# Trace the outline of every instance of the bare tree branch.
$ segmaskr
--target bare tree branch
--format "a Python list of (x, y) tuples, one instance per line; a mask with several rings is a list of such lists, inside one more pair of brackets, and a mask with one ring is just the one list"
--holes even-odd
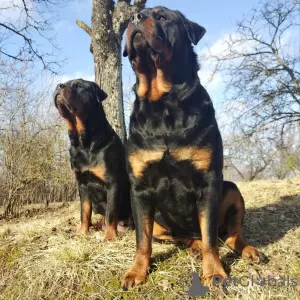
[(82, 21), (78, 19), (76, 19), (76, 24), (82, 29), (90, 36), (92, 36), (92, 30), (87, 24)]
[[(60, 64), (57, 58), (57, 51), (59, 50), (56, 44), (55, 37), (52, 26), (52, 18), (54, 18), (53, 8), (60, 4), (60, 1), (56, 0), (19, 0), (21, 1), (8, 0), (5, 7), (4, 4), (0, 4), (0, 10), (5, 10), (4, 18), (1, 19), (0, 28), (1, 29), (0, 34), (0, 58), (3, 65), (7, 60), (7, 65), (11, 61), (28, 62), (41, 64), (43, 69), (48, 70), (56, 74)], [(38, 44), (37, 42), (41, 37), (44, 41), (44, 45)]]
[(300, 26), (298, 21), (300, 17), (300, 3), (294, 0), (261, 1), (258, 8), (254, 9), (251, 15), (246, 16), (237, 23), (236, 31), (224, 40), (222, 51), (215, 53), (210, 51), (208, 58), (215, 64), (211, 79), (219, 72), (223, 73), (226, 83), (226, 93), (228, 97), (228, 110), (232, 109), (230, 104), (236, 106), (239, 99), (240, 106), (236, 110), (236, 122), (242, 122), (250, 133), (262, 127), (285, 119), (289, 123), (298, 122), (300, 115), (300, 56), (296, 49), (300, 47), (300, 40), (292, 37), (299, 32)]

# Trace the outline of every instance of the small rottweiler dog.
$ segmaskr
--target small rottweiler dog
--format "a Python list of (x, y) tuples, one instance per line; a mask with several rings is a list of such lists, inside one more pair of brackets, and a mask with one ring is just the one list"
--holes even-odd
[(71, 166), (75, 174), (78, 186), (81, 204), (81, 225), (78, 233), (86, 234), (91, 226), (91, 218), (92, 210), (97, 213), (105, 216), (105, 240), (112, 240), (116, 239), (118, 223), (130, 226), (131, 212), (129, 179), (126, 169), (125, 149), (120, 139), (110, 125), (106, 118), (102, 104), (102, 101), (106, 99), (107, 95), (96, 83), (80, 79), (76, 79), (59, 84), (56, 89), (54, 95), (55, 106), (68, 125), (68, 131), (71, 145), (69, 150), (70, 154)]
[(131, 197), (133, 213), (136, 229), (136, 253), (133, 265), (126, 273), (122, 283), (124, 290), (144, 281), (150, 264), (152, 248), (152, 237), (157, 240), (185, 242), (193, 251), (201, 249), (203, 261), (203, 277), (206, 284), (210, 283), (212, 276), (217, 275), (224, 278), (227, 276), (220, 261), (218, 251), (218, 233), (226, 229), (228, 236), (226, 243), (229, 247), (246, 258), (259, 261), (259, 253), (254, 247), (246, 245), (242, 236), (242, 224), (245, 211), (243, 199), (236, 185), (230, 182), (223, 182), (223, 149), (221, 136), (218, 127), (212, 102), (207, 92), (200, 83), (198, 72), (199, 68), (192, 44), (196, 45), (205, 33), (205, 28), (185, 18), (182, 13), (162, 7), (144, 9), (133, 15), (127, 29), (124, 56), (128, 56), (136, 77), (135, 91), (136, 97), (130, 121), (130, 128), (127, 149), (128, 168), (131, 186)]

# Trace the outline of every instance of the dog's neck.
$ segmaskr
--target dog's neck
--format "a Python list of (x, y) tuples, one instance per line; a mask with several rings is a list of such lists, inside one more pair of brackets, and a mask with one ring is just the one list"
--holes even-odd
[(151, 102), (155, 102), (163, 99), (175, 93), (178, 95), (178, 93), (182, 94), (182, 91), (186, 91), (191, 90), (185, 95), (189, 94), (194, 87), (199, 85), (200, 81), (198, 75), (199, 65), (197, 61), (197, 56), (191, 45), (186, 45), (185, 50), (178, 52), (174, 52), (171, 61), (166, 63), (162, 66), (156, 68), (156, 71), (149, 74), (136, 72), (137, 78), (134, 90), (138, 99), (142, 101), (145, 100)]
[(97, 142), (102, 143), (106, 142), (106, 137), (111, 135), (112, 129), (106, 118), (104, 111), (102, 106), (97, 109), (97, 112), (93, 112), (97, 116), (94, 118), (88, 118), (84, 121), (79, 118), (75, 118), (75, 123), (73, 128), (69, 128), (69, 135), (70, 141), (72, 146), (79, 147), (77, 146), (89, 147), (93, 143)]
[(180, 85), (184, 83), (194, 85), (195, 81), (199, 81), (198, 73), (199, 69), (199, 65), (197, 60), (197, 56), (193, 49), (194, 48), (190, 45), (186, 45), (186, 46), (183, 52), (178, 53), (174, 53), (174, 57), (175, 67), (176, 68), (173, 73), (173, 81), (174, 85), (178, 84)]

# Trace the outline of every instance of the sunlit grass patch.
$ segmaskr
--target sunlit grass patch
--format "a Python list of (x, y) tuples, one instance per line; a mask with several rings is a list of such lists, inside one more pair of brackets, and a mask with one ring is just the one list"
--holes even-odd
[[(135, 233), (131, 231), (121, 234), (116, 242), (103, 242), (103, 232), (92, 229), (88, 236), (76, 236), (76, 229), (79, 222), (79, 203), (76, 202), (67, 207), (28, 218), (22, 218), (8, 224), (1, 220), (0, 226), (0, 299), (150, 299), (188, 299), (187, 292), (191, 285), (192, 273), (194, 269), (200, 274), (202, 270), (201, 259), (190, 256), (185, 248), (174, 245), (153, 243), (153, 259), (151, 271), (144, 285), (126, 292), (122, 291), (120, 284), (122, 276), (133, 260), (135, 249)], [(300, 199), (300, 179), (292, 179), (288, 181), (262, 181), (238, 184), (244, 196), (247, 209), (245, 221), (245, 239), (261, 250), (266, 256), (265, 262), (259, 265), (245, 261), (237, 256), (220, 241), (220, 258), (230, 276), (253, 276), (259, 278), (270, 276), (277, 278), (282, 275), (299, 278), (300, 268), (300, 219), (299, 215)], [(257, 286), (252, 287), (230, 286), (226, 294), (220, 288), (214, 288), (212, 293), (207, 295), (202, 299), (299, 299), (299, 287), (279, 287)], [(97, 215), (94, 220), (99, 220)]]

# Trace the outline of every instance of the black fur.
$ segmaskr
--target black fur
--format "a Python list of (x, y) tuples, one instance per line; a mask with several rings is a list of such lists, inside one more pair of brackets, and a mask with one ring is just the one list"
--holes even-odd
[[(199, 68), (191, 43), (196, 44), (205, 32), (202, 27), (185, 19), (181, 13), (164, 8), (160, 8), (160, 13), (172, 21), (173, 27), (166, 22), (157, 24), (157, 30), (166, 41), (167, 46), (173, 48), (173, 56), (172, 65), (174, 71), (172, 77), (173, 86), (170, 92), (163, 95), (159, 101), (151, 102), (146, 99), (141, 100), (138, 96), (134, 103), (134, 108), (130, 120), (130, 128), (127, 149), (128, 155), (140, 149), (164, 149), (164, 155), (161, 161), (152, 163), (144, 170), (142, 179), (135, 178), (129, 165), (129, 171), (132, 188), (132, 202), (137, 230), (137, 242), (141, 241), (141, 218), (146, 214), (148, 218), (153, 219), (155, 214), (155, 220), (172, 229), (174, 235), (193, 237), (200, 235), (200, 230), (198, 216), (200, 212), (205, 210), (209, 217), (209, 236), (213, 247), (217, 242), (217, 222), (223, 177), (222, 173), (223, 161), (222, 141), (215, 117), (215, 112), (209, 95), (200, 83), (197, 72)], [(210, 147), (213, 151), (210, 170), (203, 172), (195, 169), (189, 160), (179, 162), (174, 160), (169, 154), (169, 149), (176, 149), (183, 146)], [(157, 14), (151, 8), (140, 11), (147, 18), (155, 18)], [(131, 53), (135, 49), (127, 49), (127, 54), (132, 58)], [(190, 24), (187, 31), (186, 24)]]
[[(124, 147), (120, 139), (107, 121), (101, 102), (108, 96), (99, 87), (96, 83), (87, 81), (81, 79), (77, 79), (58, 85), (54, 95), (55, 104), (61, 115), (70, 123), (75, 127), (69, 128), (69, 135), (71, 146), (69, 151), (70, 155), (71, 166), (75, 173), (79, 191), (81, 202), (86, 200), (90, 201), (94, 212), (105, 215), (106, 219), (106, 225), (111, 224), (120, 220), (128, 222), (131, 216), (131, 209), (129, 193), (129, 182), (126, 170), (125, 153)], [(105, 178), (101, 179), (90, 170), (98, 166), (104, 166), (105, 170)], [(76, 129), (76, 115), (82, 122), (82, 129), (79, 133)]]
[(181, 13), (161, 7), (151, 9), (144, 9), (134, 16), (128, 26), (124, 55), (128, 56), (137, 77), (135, 86), (136, 98), (130, 120), (129, 136), (127, 147), (128, 170), (131, 184), (131, 199), (134, 219), (136, 227), (136, 255), (133, 265), (125, 274), (122, 285), (125, 290), (144, 281), (151, 263), (152, 244), (151, 240), (152, 236), (161, 241), (182, 242), (193, 250), (201, 250), (203, 261), (202, 266), (204, 279), (210, 281), (213, 275), (227, 277), (219, 257), (217, 243), (219, 226), (228, 234), (225, 244), (245, 258), (260, 261), (257, 249), (246, 244), (242, 237), (242, 224), (245, 211), (244, 202), (238, 188), (231, 182), (223, 182), (223, 149), (221, 137), (215, 117), (215, 113), (211, 99), (201, 84), (198, 75), (199, 68), (192, 44), (197, 44), (205, 32), (204, 28), (186, 19)]

